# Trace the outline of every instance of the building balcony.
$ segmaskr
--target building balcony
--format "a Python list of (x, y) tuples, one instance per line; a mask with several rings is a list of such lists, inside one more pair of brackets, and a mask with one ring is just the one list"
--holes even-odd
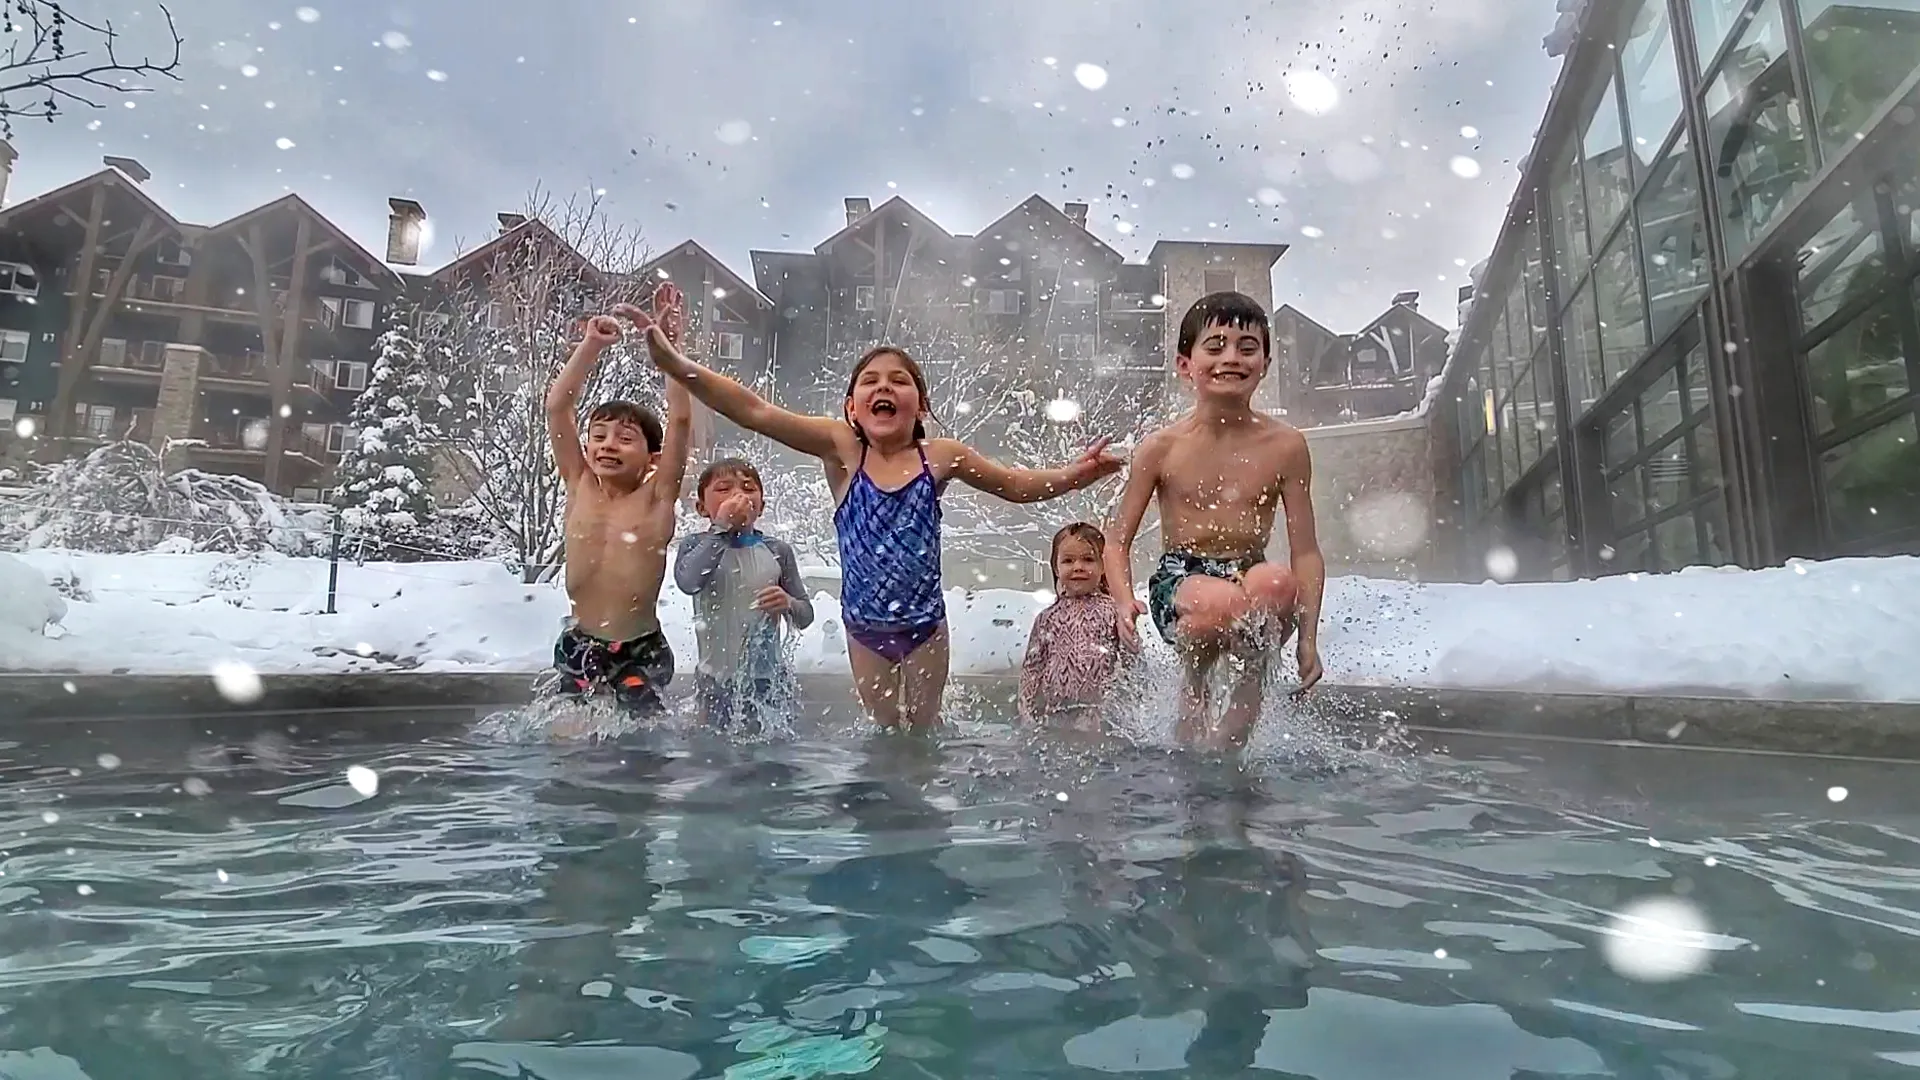
[[(197, 379), (203, 388), (252, 396), (271, 397), (272, 371), (263, 353), (255, 352), (221, 354), (202, 351)], [(311, 364), (296, 360), (290, 386), (296, 394), (310, 395), (323, 401), (328, 400), (326, 387), (321, 385), (321, 378)]]
[[(185, 299), (184, 279), (165, 277), (136, 277), (127, 286), (119, 303), (133, 310), (145, 310), (177, 315), (197, 313), (216, 320), (257, 325), (259, 316), (248, 294), (228, 292), (202, 304), (187, 303)], [(300, 318), (308, 326), (321, 326), (321, 307), (316, 299), (302, 306)], [(272, 310), (277, 321), (283, 314), (289, 297), (286, 289), (273, 289)], [(97, 288), (93, 294), (96, 299), (104, 298), (103, 292)]]
[[(188, 447), (197, 460), (230, 464), (261, 462), (265, 459), (268, 421), (263, 417), (233, 417), (203, 418), (195, 422), (191, 437), (197, 443)], [(289, 430), (283, 454), (317, 470), (326, 468), (332, 459), (324, 440), (298, 430)]]

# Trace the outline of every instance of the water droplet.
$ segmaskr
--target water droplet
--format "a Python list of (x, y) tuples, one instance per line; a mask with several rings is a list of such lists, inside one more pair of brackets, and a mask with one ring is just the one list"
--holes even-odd
[(1310, 225), (1305, 225), (1300, 230), (1300, 234), (1310, 239), (1317, 239), (1321, 238), (1325, 235), (1324, 230), (1316, 226)]
[(1464, 179), (1472, 179), (1478, 177), (1481, 173), (1481, 166), (1477, 161), (1470, 157), (1463, 155), (1456, 155), (1449, 161), (1449, 168), (1455, 175)]
[(1110, 122), (1113, 127), (1118, 128), (1122, 128), (1126, 127), (1128, 122), (1125, 118), (1116, 116), (1112, 118)]
[(1621, 976), (1645, 982), (1667, 982), (1703, 971), (1709, 963), (1709, 931), (1701, 913), (1689, 903), (1672, 897), (1652, 897), (1632, 903), (1612, 917), (1600, 946), (1606, 962)]
[(1188, 163), (1176, 163), (1170, 168), (1170, 173), (1175, 179), (1184, 180), (1191, 179), (1195, 174), (1195, 169)]
[(1090, 91), (1097, 91), (1101, 89), (1107, 84), (1109, 76), (1105, 68), (1095, 64), (1084, 62), (1076, 65), (1073, 73), (1076, 80), (1081, 86)]
[(1069, 802), (1070, 798), (1067, 792), (1061, 791), (1063, 792), (1057, 792), (1055, 796), (1056, 801), (1063, 803)]
[(379, 787), (379, 776), (374, 770), (365, 766), (356, 765), (348, 768), (345, 775), (348, 785), (357, 793), (364, 797), (370, 798), (377, 794)]
[(1311, 115), (1323, 115), (1337, 107), (1341, 90), (1325, 75), (1316, 71), (1288, 71), (1282, 79), (1285, 91), (1296, 106)]
[(248, 704), (259, 700), (264, 693), (261, 678), (249, 665), (236, 661), (223, 661), (212, 666), (211, 674), (217, 691), (224, 699), (236, 704)]
[(285, 137), (279, 137), (275, 143), (276, 147), (281, 150), (289, 150), (294, 148), (296, 144), (292, 139)]
[(724, 122), (715, 130), (715, 137), (722, 143), (728, 145), (741, 145), (749, 141), (752, 135), (752, 129), (750, 123), (742, 119), (736, 119)]
[(60, 819), (58, 813), (52, 810), (47, 810), (42, 812), (40, 816), (43, 823), (51, 825), (57, 823)]
[(14, 428), (16, 436), (22, 439), (32, 438), (37, 430), (37, 425), (33, 417), (21, 417), (16, 422)]
[(1276, 205), (1284, 201), (1284, 195), (1275, 187), (1262, 187), (1256, 191), (1255, 198), (1260, 204), (1268, 206)]
[(259, 72), (258, 66), (251, 64), (245, 64), (240, 68), (240, 72), (244, 77), (251, 78), (256, 77)]
[(102, 753), (97, 756), (96, 761), (100, 768), (107, 770), (117, 769), (123, 763), (118, 756), (111, 753)]
[(92, 886), (85, 884), (81, 884), (75, 889), (79, 896), (89, 896), (94, 895), (95, 891)]
[(211, 793), (211, 787), (204, 779), (197, 777), (187, 777), (182, 784), (182, 789), (188, 795), (196, 797), (205, 797)]
[(1065, 397), (1058, 397), (1048, 402), (1045, 408), (1045, 414), (1050, 421), (1063, 424), (1072, 422), (1082, 416), (1082, 408), (1079, 402)]
[(1826, 793), (1827, 797), (1831, 802), (1838, 803), (1844, 801), (1849, 795), (1848, 789), (1843, 786), (1833, 786), (1828, 789)]
[(432, 81), (439, 82), (446, 82), (449, 76), (445, 71), (437, 69), (429, 69), (426, 73), (427, 77)]
[(403, 32), (396, 30), (389, 30), (382, 35), (380, 40), (382, 45), (390, 50), (401, 51), (408, 49), (411, 44), (410, 38)]
[(1495, 581), (1504, 582), (1511, 581), (1518, 571), (1518, 557), (1511, 548), (1504, 545), (1496, 545), (1487, 552), (1485, 559), (1486, 570)]
[(1460, 134), (1463, 138), (1472, 139), (1478, 138), (1480, 133), (1477, 128), (1471, 125), (1467, 125), (1460, 128)]
[(319, 21), (321, 14), (316, 8), (309, 6), (303, 6), (296, 9), (295, 15), (299, 21), (310, 24)]

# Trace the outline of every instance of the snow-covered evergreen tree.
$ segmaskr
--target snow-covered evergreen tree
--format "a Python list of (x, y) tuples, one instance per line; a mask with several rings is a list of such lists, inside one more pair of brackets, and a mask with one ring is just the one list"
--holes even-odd
[(400, 316), (379, 339), (366, 386), (354, 405), (331, 500), (341, 512), (343, 530), (352, 540), (380, 548), (383, 555), (390, 546), (411, 544), (436, 512), (431, 489), (433, 435), (419, 408), (429, 383), (420, 363), (420, 348)]

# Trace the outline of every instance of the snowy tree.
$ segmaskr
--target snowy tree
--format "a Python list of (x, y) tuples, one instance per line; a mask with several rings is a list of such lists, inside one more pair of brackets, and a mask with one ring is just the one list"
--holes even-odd
[[(537, 191), (530, 199), (522, 223), (489, 243), (490, 251), (429, 302), (421, 318), (428, 367), (439, 374), (433, 421), (471, 500), (463, 510), (487, 523), (527, 582), (546, 579), (562, 564), (564, 493), (548, 441), (544, 407), (545, 392), (580, 333), (581, 320), (621, 302), (648, 308), (655, 282), (639, 276), (648, 254), (639, 232), (609, 220), (597, 196), (558, 199)], [(580, 398), (582, 417), (600, 402), (621, 397), (658, 408), (663, 398), (662, 378), (644, 355), (644, 342), (637, 336), (608, 350)]]
[(428, 385), (420, 348), (411, 331), (405, 309), (401, 308), (379, 340), (367, 384), (354, 405), (331, 499), (340, 512), (345, 535), (366, 553), (387, 556), (395, 548), (419, 547), (418, 540), (435, 511), (431, 488), (433, 435), (420, 410)]
[(302, 513), (259, 483), (239, 476), (211, 474), (191, 469), (165, 474), (161, 455), (140, 442), (116, 442), (95, 449), (87, 455), (40, 468), (22, 497), (0, 506), (0, 544), (17, 549), (52, 548), (109, 553), (144, 552), (164, 543), (189, 549), (234, 553), (271, 550), (290, 555), (318, 554), (325, 549), (328, 526), (323, 512)]

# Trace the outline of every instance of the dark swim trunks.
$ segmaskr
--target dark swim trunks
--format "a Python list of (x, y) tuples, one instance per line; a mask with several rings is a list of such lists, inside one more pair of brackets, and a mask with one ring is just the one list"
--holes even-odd
[(1164, 640), (1171, 644), (1178, 644), (1174, 635), (1178, 618), (1174, 598), (1181, 583), (1187, 578), (1196, 574), (1239, 583), (1247, 570), (1261, 560), (1259, 556), (1220, 557), (1204, 556), (1176, 550), (1164, 552), (1148, 584), (1149, 611), (1156, 627)]
[(655, 716), (666, 711), (658, 690), (672, 680), (675, 660), (666, 636), (658, 630), (624, 642), (607, 642), (570, 626), (556, 642), (554, 667), (562, 676), (560, 692), (568, 696), (585, 697), (603, 685), (612, 689), (621, 707), (638, 715)]

